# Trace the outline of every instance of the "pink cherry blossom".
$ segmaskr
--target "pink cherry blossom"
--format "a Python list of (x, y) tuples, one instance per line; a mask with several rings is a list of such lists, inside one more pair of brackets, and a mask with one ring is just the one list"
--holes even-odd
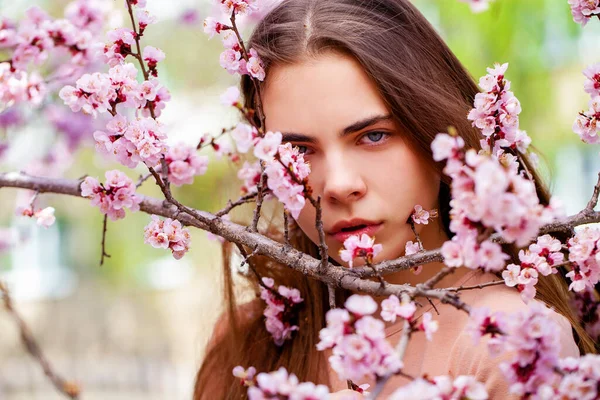
[(50, 227), (55, 222), (55, 218), (54, 214), (55, 210), (53, 207), (48, 207), (34, 211), (33, 207), (34, 206), (30, 205), (26, 207), (17, 207), (16, 211), (16, 215), (21, 216), (31, 217), (36, 219), (37, 224), (46, 228)]
[(588, 93), (593, 97), (600, 96), (600, 63), (596, 63), (587, 67), (583, 72), (587, 79), (584, 84), (584, 90)]
[(405, 256), (407, 256), (418, 253), (421, 249), (419, 243), (417, 242), (408, 241), (405, 245)]
[(234, 13), (238, 15), (250, 14), (258, 9), (258, 0), (218, 0), (221, 4), (221, 9), (226, 15), (230, 15)]
[(271, 161), (277, 152), (282, 140), (282, 136), (281, 132), (272, 132), (270, 131), (265, 134), (265, 136), (259, 139), (255, 146), (254, 151), (254, 155), (258, 158), (265, 161)]
[(572, 309), (574, 309), (578, 318), (582, 323), (586, 331), (591, 337), (596, 342), (600, 341), (600, 301), (593, 289), (586, 287), (582, 291), (574, 293), (571, 302)]
[(444, 133), (441, 133), (436, 136), (432, 142), (431, 146), (433, 153), (433, 159), (436, 161), (442, 161), (451, 158), (455, 158), (457, 155), (459, 150), (464, 147), (464, 141), (460, 136), (454, 137)]
[(46, 228), (50, 227), (54, 223), (56, 219), (54, 215), (55, 209), (52, 207), (46, 207), (46, 208), (36, 211), (34, 215), (37, 219), (37, 224)]
[(490, 335), (493, 339), (505, 334), (507, 329), (505, 320), (506, 320), (505, 314), (501, 312), (496, 312), (492, 313), (487, 307), (483, 307), (479, 308), (473, 308), (470, 312), (469, 322), (465, 329), (465, 331), (471, 334), (475, 345), (478, 344), (482, 336)]
[(208, 36), (209, 34), (209, 39), (213, 38), (215, 34), (220, 34), (223, 29), (227, 27), (223, 24), (211, 17), (207, 17), (204, 21), (203, 25), (204, 27), (204, 31)]
[(147, 10), (139, 9), (137, 10), (136, 11), (137, 21), (139, 25), (139, 31), (141, 36), (144, 32), (144, 31), (148, 25), (156, 23), (157, 19), (154, 15), (150, 14)]
[(289, 374), (285, 368), (281, 367), (276, 371), (268, 373), (263, 372), (254, 377), (255, 371), (252, 366), (245, 372), (241, 366), (234, 369), (234, 376), (240, 377), (242, 384), (249, 387), (247, 394), (249, 400), (281, 399), (284, 400), (325, 400), (329, 399), (329, 389), (324, 385), (316, 385), (310, 382), (299, 382), (298, 378), (293, 374)]
[(439, 329), (439, 325), (438, 321), (433, 320), (431, 313), (427, 312), (422, 315), (421, 321), (418, 325), (417, 328), (425, 333), (427, 340), (432, 340), (432, 335)]
[(181, 223), (177, 220), (173, 220), (169, 218), (162, 220), (157, 215), (151, 215), (152, 221), (144, 228), (144, 243), (149, 244), (155, 248), (171, 249), (174, 259), (181, 259), (185, 253), (189, 250), (190, 238), (190, 234), (188, 229), (183, 227)]
[(110, 43), (105, 46), (104, 55), (106, 63), (112, 67), (123, 62), (126, 56), (132, 53), (132, 48), (135, 44), (135, 34), (130, 28), (118, 28), (107, 32), (107, 37)]
[(198, 175), (202, 175), (206, 172), (209, 160), (207, 156), (202, 156), (198, 155), (195, 147), (188, 146), (184, 144), (178, 144), (178, 145), (170, 147), (165, 155), (165, 159), (168, 167), (168, 178), (171, 183), (178, 186), (186, 184), (193, 184), (194, 176)]
[(600, 124), (597, 117), (600, 115), (600, 96), (594, 96), (589, 102), (589, 109), (587, 112), (583, 112), (578, 115), (573, 125), (573, 130), (585, 143), (592, 144), (600, 143), (600, 138), (597, 133), (600, 129)]
[(241, 153), (247, 153), (252, 147), (255, 141), (258, 137), (258, 133), (256, 128), (244, 123), (239, 123), (234, 130), (231, 131), (231, 135), (235, 142), (237, 150)]
[(573, 18), (575, 22), (585, 26), (592, 17), (600, 15), (600, 0), (568, 0), (568, 2), (571, 7), (571, 11)]
[(254, 49), (249, 49), (249, 59), (246, 65), (246, 68), (249, 74), (260, 81), (263, 81), (265, 77), (265, 71), (261, 60), (258, 54)]
[(250, 386), (252, 383), (256, 374), (256, 369), (252, 366), (247, 369), (245, 369), (241, 366), (237, 366), (233, 368), (232, 372), (233, 376), (240, 379), (242, 384), (245, 386)]
[(381, 302), (381, 316), (384, 321), (395, 322), (397, 317), (399, 316), (410, 321), (412, 318), (416, 310), (416, 306), (414, 302), (410, 301), (404, 301), (404, 299), (401, 303), (397, 296), (393, 295), (388, 296), (390, 297)]
[(489, 3), (493, 1), (494, 0), (459, 0), (461, 1), (469, 4), (471, 8), (471, 10), (475, 13), (477, 13), (485, 11), (489, 8)]
[(346, 300), (345, 304), (345, 308), (352, 313), (361, 316), (370, 315), (374, 313), (377, 309), (377, 304), (371, 296), (365, 295), (352, 295)]
[(430, 216), (429, 212), (423, 209), (421, 205), (415, 205), (414, 210), (414, 211), (411, 217), (415, 224), (428, 224)]
[(566, 276), (572, 280), (569, 289), (579, 293), (587, 287), (592, 288), (600, 281), (600, 229), (587, 226), (577, 232), (574, 237), (568, 240), (569, 256), (568, 256), (573, 265), (572, 269)]
[(340, 251), (340, 256), (342, 260), (348, 263), (349, 268), (353, 268), (353, 260), (356, 258), (361, 257), (365, 258), (368, 262), (372, 262), (373, 258), (382, 250), (382, 244), (374, 244), (375, 239), (370, 237), (366, 234), (362, 234), (360, 237), (357, 235), (353, 235), (347, 238), (343, 243), (343, 247)]
[(294, 322), (297, 317), (298, 304), (304, 302), (297, 289), (281, 286), (275, 291), (273, 278), (262, 278), (263, 285), (260, 289), (261, 293), (261, 298), (265, 301), (267, 305), (263, 313), (265, 317), (265, 325), (267, 330), (272, 336), (276, 346), (282, 346), (284, 342), (292, 337), (293, 332), (300, 328)]
[(81, 196), (92, 199), (92, 205), (100, 207), (100, 211), (114, 221), (125, 217), (125, 208), (135, 211), (139, 211), (139, 205), (143, 198), (135, 193), (136, 186), (131, 179), (126, 176), (123, 172), (116, 170), (112, 170), (105, 173), (106, 182), (101, 185), (96, 178), (88, 177), (81, 183)]
[(245, 161), (243, 165), (240, 169), (237, 174), (238, 178), (244, 181), (244, 183), (241, 189), (242, 193), (245, 194), (253, 192), (257, 192), (257, 185), (260, 179), (261, 171), (261, 167), (259, 162), (257, 161), (251, 164), (249, 162)]
[(143, 59), (147, 64), (150, 72), (153, 76), (157, 76), (156, 68), (158, 63), (165, 59), (165, 53), (161, 50), (152, 46), (146, 46), (143, 51)]
[(240, 103), (240, 92), (238, 88), (234, 86), (229, 88), (221, 95), (220, 99), (222, 104), (228, 106), (232, 106), (236, 107), (241, 104)]

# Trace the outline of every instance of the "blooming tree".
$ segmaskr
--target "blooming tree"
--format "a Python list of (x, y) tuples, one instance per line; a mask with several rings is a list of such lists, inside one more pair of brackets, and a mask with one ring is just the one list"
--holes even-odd
[[(574, 305), (591, 337), (600, 337), (599, 303), (594, 290), (600, 280), (600, 230), (589, 226), (572, 234), (572, 227), (600, 221), (600, 214), (594, 211), (600, 192), (599, 181), (586, 208), (574, 216), (564, 216), (556, 199), (544, 206), (538, 199), (530, 171), (522, 160), (532, 139), (519, 126), (520, 104), (507, 79), (508, 64), (496, 65), (478, 82), (481, 89), (467, 118), (481, 131), (481, 150), (468, 149), (456, 130), (438, 134), (432, 144), (433, 160), (445, 162), (444, 173), (450, 177), (452, 196), (450, 229), (455, 235), (439, 249), (425, 249), (414, 226), (436, 219), (439, 213), (416, 204), (409, 222), (416, 237), (405, 244), (405, 256), (379, 264), (372, 262), (383, 246), (367, 235), (348, 237), (340, 255), (350, 268), (333, 265), (328, 261), (319, 196), (315, 198), (309, 184), (310, 167), (296, 147), (282, 143), (282, 133), (266, 131), (259, 90), (257, 110), (246, 109), (236, 88), (229, 88), (221, 97), (222, 104), (238, 109), (244, 120), (222, 134), (230, 136), (235, 146), (210, 135), (199, 138), (197, 146), (168, 145), (168, 129), (159, 119), (171, 97), (160, 78), (160, 66), (165, 57), (163, 50), (142, 44), (145, 32), (157, 19), (145, 9), (146, 0), (124, 0), (131, 26), (109, 30), (104, 43), (100, 35), (107, 11), (95, 2), (76, 0), (67, 7), (64, 19), (54, 19), (38, 8), (30, 8), (19, 23), (0, 18), (0, 47), (11, 56), (0, 64), (0, 111), (9, 112), (19, 106), (46, 107), (43, 100), (54, 91), (74, 116), (85, 118), (97, 151), (131, 169), (142, 165), (148, 173), (136, 183), (121, 170), (106, 171), (104, 183), (90, 176), (74, 181), (36, 174), (42, 166), (24, 172), (0, 173), (0, 186), (27, 189), (32, 199), (16, 209), (17, 215), (36, 218), (39, 225), (46, 227), (54, 223), (54, 207), (37, 208), (34, 201), (44, 192), (89, 198), (104, 216), (101, 264), (106, 254), (107, 219), (115, 221), (125, 218), (126, 210), (151, 214), (143, 234), (145, 243), (170, 251), (175, 259), (183, 258), (190, 247), (190, 227), (201, 228), (217, 238), (235, 243), (254, 275), (253, 256), (262, 255), (327, 284), (331, 292), (336, 286), (363, 293), (350, 296), (341, 308), (332, 297), (317, 349), (331, 351), (330, 367), (355, 390), (376, 399), (392, 376), (403, 374), (403, 357), (413, 335), (424, 335), (429, 341), (440, 327), (430, 312), (415, 319), (415, 298), (435, 298), (471, 315), (468, 329), (476, 343), (485, 335), (492, 353), (510, 352), (514, 358), (500, 365), (513, 393), (525, 398), (597, 398), (600, 385), (600, 357), (559, 358), (558, 327), (548, 318), (549, 309), (533, 301), (527, 311), (512, 316), (471, 307), (456, 294), (465, 288), (436, 288), (442, 279), (460, 267), (497, 273), (504, 279), (487, 284), (516, 287), (525, 303), (534, 299), (539, 276), (555, 275), (560, 267), (567, 267)], [(219, 64), (230, 74), (248, 75), (258, 85), (267, 75), (259, 53), (245, 44), (235, 19), (260, 11), (260, 0), (217, 0), (223, 11), (222, 19), (206, 18), (203, 28), (210, 38), (219, 37), (224, 45)], [(206, 146), (239, 165), (241, 196), (216, 213), (193, 209), (176, 199), (170, 187), (190, 184), (208, 170), (208, 158), (197, 153)], [(282, 244), (257, 231), (264, 200), (278, 200), (294, 219), (305, 206), (316, 208), (315, 225), (319, 233), (319, 258), (314, 258), (288, 246), (287, 230)], [(250, 399), (328, 399), (329, 388), (300, 380), (287, 370), (258, 371), (252, 366), (237, 366), (232, 372), (247, 388)], [(277, 284), (271, 276), (257, 276), (261, 285), (261, 297), (265, 302), (265, 325), (276, 346), (283, 346), (301, 327), (296, 311), (305, 304), (298, 289)], [(471, 376), (421, 376), (396, 391), (391, 398), (450, 399), (454, 398), (487, 399), (484, 385)], [(600, 104), (600, 64), (586, 68), (584, 90), (591, 95), (589, 109), (577, 115), (573, 130), (585, 143), (598, 143)], [(411, 267), (416, 274), (435, 260), (446, 265), (437, 275), (416, 287), (387, 283), (384, 275)], [(22, 336), (32, 354), (38, 358), (59, 391), (75, 399), (80, 389), (54, 374), (30, 334), (23, 327)], [(575, 21), (584, 25), (600, 12), (599, 0), (568, 0)], [(228, 212), (249, 201), (256, 204), (252, 223), (247, 227), (229, 221)], [(395, 347), (386, 340), (383, 321), (403, 323), (402, 337)], [(135, 191), (149, 178), (161, 189), (163, 200), (142, 196)], [(40, 67), (48, 58), (69, 56), (45, 77)], [(501, 244), (514, 244), (519, 248), (518, 263), (511, 263)], [(6, 285), (0, 285), (6, 307), (24, 327), (12, 306)], [(474, 11), (486, 10), (491, 0), (460, 0), (469, 3)], [(373, 389), (360, 383), (368, 378), (377, 382)], [(0, 237), (0, 249), (10, 248), (10, 241)], [(370, 295), (386, 296), (380, 307)], [(559, 240), (557, 233), (571, 235), (566, 241)], [(354, 266), (355, 259), (363, 259), (366, 266)]]

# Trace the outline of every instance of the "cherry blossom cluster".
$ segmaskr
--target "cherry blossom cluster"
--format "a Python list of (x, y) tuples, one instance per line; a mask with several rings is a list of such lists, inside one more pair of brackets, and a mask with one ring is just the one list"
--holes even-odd
[(550, 315), (552, 311), (541, 302), (532, 302), (526, 310), (509, 316), (499, 312), (491, 313), (488, 308), (472, 309), (468, 328), (477, 343), (482, 335), (491, 334), (491, 338), (488, 342), (490, 353), (496, 355), (508, 352), (514, 356), (499, 366), (510, 385), (510, 392), (524, 398), (547, 399), (555, 398), (574, 399), (597, 399), (600, 383), (600, 357), (596, 355), (589, 355), (579, 358), (559, 359), (560, 348), (560, 328), (557, 322), (553, 321)]
[(444, 172), (452, 178), (452, 202), (450, 230), (456, 234), (451, 240), (443, 244), (442, 251), (446, 265), (454, 267), (482, 268), (488, 271), (501, 271), (509, 257), (504, 254), (500, 245), (489, 240), (480, 240), (480, 234), (487, 232), (499, 232), (507, 242), (514, 242), (520, 247), (527, 245), (536, 236), (541, 226), (552, 221), (559, 213), (558, 207), (554, 201), (547, 207), (540, 205), (534, 183), (517, 173), (515, 168), (502, 162), (502, 159), (478, 153), (472, 148), (463, 153), (464, 141), (459, 137), (438, 133), (432, 144), (433, 156), (436, 161), (447, 160)]
[(262, 277), (262, 282), (264, 286), (260, 287), (261, 297), (266, 303), (266, 307), (263, 313), (265, 317), (265, 325), (267, 330), (272, 336), (277, 346), (282, 346), (284, 342), (292, 337), (293, 332), (299, 329), (296, 324), (298, 306), (303, 300), (298, 290), (281, 285), (275, 291), (273, 278)]
[(487, 68), (488, 74), (480, 79), (479, 85), (483, 92), (475, 95), (474, 108), (468, 113), (468, 119), (473, 121), (473, 125), (480, 129), (485, 138), (481, 142), (482, 148), (496, 155), (501, 148), (513, 148), (524, 154), (532, 140), (525, 132), (519, 129), (519, 115), (521, 111), (520, 102), (510, 90), (510, 81), (505, 79), (505, 74), (508, 67), (508, 63)]
[(40, 105), (44, 98), (47, 92), (46, 86), (41, 76), (35, 71), (29, 73), (19, 70), (13, 70), (9, 62), (0, 63), (0, 102), (2, 105), (1, 112), (5, 107), (9, 107), (22, 102), (27, 102), (35, 106)]
[(375, 238), (370, 237), (366, 234), (363, 233), (361, 236), (357, 235), (353, 235), (349, 237), (344, 241), (342, 249), (340, 249), (339, 253), (342, 260), (348, 263), (349, 268), (352, 268), (354, 259), (363, 257), (368, 264), (373, 262), (373, 258), (382, 251), (383, 248), (381, 244), (374, 244)]
[(240, 379), (242, 384), (248, 387), (247, 393), (249, 400), (264, 400), (268, 399), (287, 400), (325, 400), (329, 399), (329, 389), (324, 385), (316, 385), (310, 382), (304, 382), (300, 383), (297, 377), (293, 374), (289, 374), (287, 370), (283, 367), (275, 371), (268, 373), (260, 373), (256, 375), (255, 367), (251, 367), (246, 370), (242, 366), (238, 366), (233, 369), (233, 375)]
[(52, 53), (68, 55), (68, 63), (80, 67), (89, 64), (95, 57), (100, 44), (94, 40), (94, 35), (87, 28), (97, 29), (99, 23), (98, 12), (94, 19), (88, 23), (84, 23), (74, 10), (78, 9), (93, 12), (95, 4), (89, 6), (83, 5), (84, 1), (78, 0), (67, 7), (67, 19), (54, 19), (41, 9), (35, 6), (27, 9), (24, 17), (18, 26), (7, 19), (3, 18), (0, 27), (0, 48), (11, 50), (12, 54), (10, 59), (13, 69), (26, 70), (31, 63), (38, 66), (44, 63)]
[(345, 309), (330, 309), (326, 315), (326, 327), (319, 332), (320, 341), (317, 345), (317, 349), (322, 351), (331, 347), (332, 353), (329, 359), (330, 365), (336, 372), (340, 379), (358, 382), (368, 379), (387, 376), (398, 372), (403, 366), (402, 362), (393, 348), (385, 338), (384, 323), (371, 315), (377, 311), (377, 303), (369, 296), (355, 295), (349, 297), (345, 304)]
[(592, 17), (596, 17), (600, 18), (600, 0), (568, 0), (571, 10), (572, 15), (575, 22), (585, 26)]
[(209, 160), (207, 156), (201, 156), (197, 154), (195, 147), (190, 146), (183, 144), (177, 144), (179, 145), (169, 147), (165, 157), (168, 169), (168, 180), (175, 185), (193, 184), (194, 176), (198, 175), (202, 175), (206, 172)]
[[(276, 159), (267, 162), (265, 169), (267, 180), (267, 186), (271, 191), (285, 207), (289, 211), (293, 218), (297, 219), (305, 204), (305, 188), (306, 180), (310, 172), (310, 165), (304, 161), (304, 156), (299, 151), (297, 147), (293, 147), (289, 142), (284, 145), (279, 145)], [(269, 131), (266, 136), (262, 139), (255, 148), (255, 155), (257, 149), (264, 150), (264, 143), (269, 140)], [(278, 136), (278, 140), (281, 140), (281, 133), (277, 132)]]
[(125, 63), (116, 65), (109, 69), (107, 74), (97, 72), (90, 74), (86, 74), (77, 80), (75, 87), (68, 85), (62, 88), (59, 93), (60, 98), (75, 112), (82, 111), (95, 117), (100, 113), (109, 112), (114, 115), (123, 107), (138, 109), (146, 117), (150, 116), (151, 109), (156, 117), (160, 116), (161, 110), (165, 108), (165, 102), (171, 99), (169, 92), (157, 79), (153, 78), (140, 84), (137, 80), (138, 69), (131, 63)]
[(56, 210), (52, 207), (47, 207), (43, 209), (34, 210), (32, 205), (28, 207), (17, 207), (16, 212), (17, 216), (24, 216), (28, 217), (35, 218), (38, 225), (47, 228), (54, 224), (55, 220), (54, 211)]
[(593, 288), (600, 280), (600, 229), (587, 226), (582, 229), (577, 231), (574, 237), (570, 238), (567, 244), (569, 251), (568, 259), (572, 264), (572, 269), (566, 276), (572, 280), (569, 289), (579, 293), (587, 288)]
[(594, 341), (599, 342), (600, 340), (600, 302), (597, 296), (592, 289), (588, 287), (584, 290), (580, 292), (575, 292), (571, 302), (571, 306), (576, 312), (577, 317), (582, 323), (586, 331)]
[(231, 74), (249, 75), (252, 77), (261, 81), (265, 79), (265, 71), (263, 63), (256, 51), (251, 48), (246, 51), (240, 43), (233, 25), (235, 20), (235, 15), (249, 14), (258, 10), (258, 0), (216, 0), (221, 4), (223, 12), (231, 19), (231, 25), (222, 23), (209, 16), (204, 22), (204, 31), (211, 39), (215, 35), (220, 35), (225, 49), (220, 56), (220, 65)]
[(438, 376), (431, 379), (423, 378), (417, 378), (410, 383), (394, 391), (388, 400), (398, 400), (413, 399), (426, 400), (453, 399), (488, 400), (488, 394), (484, 384), (478, 381), (472, 376), (461, 375), (455, 378), (447, 376)]
[(139, 210), (139, 205), (143, 198), (135, 193), (136, 187), (133, 181), (122, 172), (118, 170), (105, 171), (106, 182), (102, 184), (95, 178), (87, 176), (81, 184), (81, 196), (92, 199), (92, 205), (99, 207), (101, 212), (114, 221), (121, 219), (125, 217), (125, 207), (134, 212)]
[[(141, 118), (133, 121), (129, 121), (121, 115), (116, 115), (107, 123), (106, 128), (107, 132), (101, 131), (94, 132), (94, 138), (96, 142), (96, 148), (100, 153), (112, 155), (122, 164), (130, 168), (136, 167), (139, 162), (143, 162), (149, 166), (153, 166), (157, 165), (164, 154), (168, 151), (168, 147), (165, 141), (166, 137), (163, 125), (153, 118)], [(184, 176), (190, 173), (188, 165), (184, 172)], [(193, 162), (197, 165), (202, 164), (202, 160)], [(192, 171), (203, 169), (199, 166)]]
[[(5, 107), (10, 107), (23, 101), (36, 106), (40, 104), (48, 92), (47, 85), (38, 71), (27, 67), (32, 64), (38, 68), (52, 56), (56, 58), (66, 54), (68, 62), (60, 64), (53, 77), (67, 78), (76, 74), (96, 59), (101, 43), (94, 38), (104, 23), (106, 11), (100, 2), (77, 0), (69, 4), (65, 10), (65, 19), (54, 19), (38, 7), (29, 7), (19, 25), (4, 17), (0, 17), (0, 50), (8, 51), (10, 55), (8, 61), (0, 64), (0, 103)], [(86, 20), (81, 16), (89, 16)]]
[(381, 302), (381, 317), (384, 321), (395, 322), (397, 317), (401, 317), (411, 323), (411, 329), (414, 331), (423, 331), (425, 334), (427, 339), (431, 340), (433, 334), (439, 329), (439, 323), (433, 320), (431, 313), (427, 312), (423, 314), (420, 321), (416, 321), (413, 319), (416, 309), (416, 305), (408, 298), (403, 298), (402, 301), (395, 295), (390, 295), (389, 297)]
[(472, 11), (476, 13), (484, 11), (488, 9), (489, 7), (489, 3), (495, 0), (459, 0), (459, 1), (467, 3), (470, 5)]
[(528, 249), (519, 251), (519, 265), (510, 263), (502, 273), (502, 276), (507, 286), (512, 287), (517, 287), (524, 302), (527, 303), (535, 297), (536, 291), (535, 285), (537, 284), (539, 275), (547, 276), (558, 272), (554, 266), (564, 261), (564, 255), (561, 251), (562, 247), (562, 243), (549, 235), (544, 235), (538, 238), (537, 242), (530, 245)]
[(600, 130), (600, 62), (587, 67), (583, 72), (586, 78), (584, 85), (585, 91), (590, 94), (591, 98), (588, 105), (589, 107), (588, 111), (580, 112), (573, 125), (573, 130), (585, 143), (592, 144), (600, 143), (600, 138), (598, 134)]
[(144, 234), (144, 242), (155, 248), (170, 249), (175, 259), (181, 259), (185, 253), (189, 250), (190, 238), (190, 234), (188, 229), (183, 227), (181, 223), (177, 220), (173, 220), (169, 218), (162, 220), (157, 215), (152, 215), (152, 221), (145, 227)]

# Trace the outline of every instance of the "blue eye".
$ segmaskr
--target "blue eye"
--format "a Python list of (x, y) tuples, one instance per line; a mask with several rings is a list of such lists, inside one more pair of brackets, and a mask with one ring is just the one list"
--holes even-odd
[(384, 137), (389, 136), (390, 136), (390, 134), (385, 132), (377, 131), (372, 131), (374, 132), (369, 132), (362, 136), (361, 139), (368, 138), (371, 143), (376, 143), (381, 142)]

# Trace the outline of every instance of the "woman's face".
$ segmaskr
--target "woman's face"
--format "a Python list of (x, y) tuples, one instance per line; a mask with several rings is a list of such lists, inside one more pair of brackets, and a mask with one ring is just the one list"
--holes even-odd
[[(344, 266), (338, 252), (343, 246), (343, 239), (350, 234), (364, 232), (372, 234), (383, 247), (375, 262), (402, 256), (406, 242), (415, 238), (407, 221), (417, 203), (427, 210), (436, 209), (440, 175), (427, 166), (432, 163), (419, 157), (408, 145), (405, 132), (400, 131), (390, 116), (389, 110), (374, 84), (353, 58), (336, 54), (328, 54), (296, 64), (271, 67), (263, 96), (267, 130), (283, 132), (283, 141), (298, 147), (311, 167), (309, 182), (315, 197), (321, 196), (323, 223), (330, 256)], [(297, 219), (298, 225), (315, 244), (320, 243), (315, 223), (315, 209), (308, 202)], [(440, 230), (437, 220), (427, 226), (416, 226), (427, 249), (427, 242), (439, 242)], [(356, 225), (359, 218), (368, 226), (366, 230), (357, 229), (336, 234), (338, 224), (345, 222)], [(353, 265), (363, 265), (364, 261), (356, 259)]]

